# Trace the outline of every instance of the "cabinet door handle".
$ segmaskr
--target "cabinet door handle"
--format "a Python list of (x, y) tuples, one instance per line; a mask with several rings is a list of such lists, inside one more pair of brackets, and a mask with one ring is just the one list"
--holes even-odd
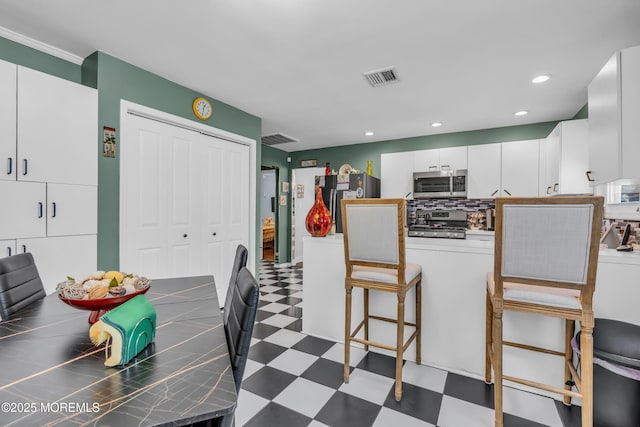
[(559, 183), (555, 183), (553, 189), (554, 192), (558, 192), (558, 189)]
[(11, 247), (7, 247), (8, 255), (8, 256), (12, 256), (12, 251)]
[(590, 182), (592, 182), (596, 180), (591, 177), (591, 171), (586, 171), (587, 180)]
[(25, 157), (25, 159), (23, 159), (23, 176), (28, 174), (28, 161)]
[(546, 190), (546, 194), (550, 194), (551, 188), (553, 187), (549, 186), (548, 186)]
[(445, 165), (444, 163), (442, 166), (441, 164), (441, 169), (447, 168), (445, 169), (451, 169), (451, 166), (447, 164)]
[(12, 174), (12, 170), (13, 166), (12, 165), (12, 160), (13, 160), (10, 156), (8, 159), (8, 164), (7, 175), (11, 175)]
[(509, 196), (513, 196), (512, 195), (508, 190), (504, 189), (503, 191)]
[(27, 252), (27, 248), (26, 245), (21, 245), (22, 247), (23, 253), (26, 253)]
[(498, 189), (496, 190), (492, 193), (491, 193), (490, 197), (491, 195), (491, 197), (497, 194), (499, 190)]
[(43, 216), (43, 204), (42, 202), (38, 202), (39, 207), (39, 211), (38, 218), (42, 218)]
[(429, 166), (428, 169), (436, 169), (439, 167), (436, 165), (431, 165), (433, 166)]
[(55, 218), (56, 216), (56, 202), (52, 202), (52, 218)]

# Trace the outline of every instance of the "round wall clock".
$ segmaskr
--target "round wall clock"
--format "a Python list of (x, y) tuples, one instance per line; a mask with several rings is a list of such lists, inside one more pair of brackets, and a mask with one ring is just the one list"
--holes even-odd
[(193, 101), (192, 108), (195, 116), (201, 120), (208, 120), (212, 115), (213, 110), (211, 103), (207, 99), (202, 97), (198, 97)]

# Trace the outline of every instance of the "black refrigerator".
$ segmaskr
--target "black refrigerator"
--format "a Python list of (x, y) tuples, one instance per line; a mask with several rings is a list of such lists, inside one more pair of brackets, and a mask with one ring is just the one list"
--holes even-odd
[(336, 226), (335, 233), (342, 233), (342, 223), (340, 203), (343, 198), (380, 198), (380, 179), (363, 173), (356, 174), (316, 176), (316, 185), (322, 186), (323, 201), (326, 206), (331, 212), (332, 219)]

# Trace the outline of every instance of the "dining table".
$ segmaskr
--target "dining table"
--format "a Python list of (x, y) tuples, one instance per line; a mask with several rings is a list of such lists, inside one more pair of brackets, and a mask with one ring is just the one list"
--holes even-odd
[(209, 420), (232, 420), (237, 397), (219, 302), (213, 276), (196, 276), (153, 280), (145, 296), (156, 309), (156, 338), (125, 366), (105, 367), (105, 345), (97, 347), (89, 339), (88, 311), (79, 310), (62, 302), (55, 293), (47, 296), (0, 322), (0, 426), (173, 426), (188, 425)]

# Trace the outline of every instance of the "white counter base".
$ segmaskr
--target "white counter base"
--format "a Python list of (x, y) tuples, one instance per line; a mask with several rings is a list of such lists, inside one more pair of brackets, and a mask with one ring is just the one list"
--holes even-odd
[[(477, 378), (484, 378), (486, 272), (493, 270), (493, 241), (419, 238), (407, 238), (406, 249), (407, 262), (420, 264), (423, 270), (422, 313), (422, 363)], [(345, 270), (342, 234), (323, 238), (304, 238), (303, 287), (304, 295), (302, 325), (302, 332), (344, 343), (344, 280)], [(605, 249), (600, 255), (594, 303), (595, 316), (640, 324), (640, 311), (636, 308), (640, 297), (640, 252), (623, 253)], [(522, 313), (504, 312), (504, 339), (563, 350), (564, 327), (561, 320)], [(562, 358), (504, 347), (504, 372), (508, 375), (517, 376), (562, 387), (564, 371)], [(370, 295), (370, 313), (396, 318), (396, 294), (372, 291)], [(395, 342), (395, 325), (371, 320), (370, 339), (391, 344)], [(355, 326), (363, 318), (363, 303), (362, 290), (357, 288), (353, 292), (352, 322)], [(413, 322), (415, 290), (411, 290), (406, 299), (406, 319)], [(405, 353), (405, 359), (415, 361), (415, 348), (413, 343)], [(535, 389), (536, 393), (559, 398), (559, 396)], [(369, 348), (392, 356), (393, 352)], [(407, 327), (405, 340), (413, 329)], [(533, 390), (516, 384), (517, 389)]]

